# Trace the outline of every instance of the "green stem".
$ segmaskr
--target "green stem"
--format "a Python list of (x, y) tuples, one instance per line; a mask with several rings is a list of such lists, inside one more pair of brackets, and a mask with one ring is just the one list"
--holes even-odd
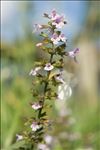
[[(39, 119), (40, 119), (42, 111), (44, 105), (46, 90), (47, 92), (48, 82), (49, 76), (51, 72), (50, 70), (47, 74), (47, 82), (45, 83), (44, 90), (44, 95), (43, 104), (42, 108), (39, 109), (38, 118)], [(54, 54), (52, 53), (50, 57), (49, 63), (52, 63), (53, 58)], [(54, 51), (54, 47), (53, 45), (53, 49)]]

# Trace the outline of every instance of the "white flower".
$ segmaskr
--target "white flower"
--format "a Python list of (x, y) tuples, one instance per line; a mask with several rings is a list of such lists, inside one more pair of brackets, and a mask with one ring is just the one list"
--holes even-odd
[(43, 28), (43, 26), (39, 24), (35, 24), (34, 27), (33, 33), (38, 31)]
[(40, 47), (44, 44), (42, 43), (37, 43), (36, 46), (38, 47)]
[(51, 144), (53, 141), (53, 137), (49, 135), (45, 135), (44, 139), (47, 144)]
[(51, 40), (53, 43), (53, 44), (57, 45), (60, 40), (60, 39), (57, 33), (54, 33), (51, 38)]
[(36, 73), (42, 68), (40, 67), (36, 67), (36, 68), (31, 70), (29, 74), (30, 75), (34, 76), (38, 74)]
[(47, 63), (44, 68), (44, 70), (49, 71), (53, 69), (54, 67), (55, 66), (51, 65), (51, 63)]
[(66, 42), (66, 38), (64, 34), (60, 34), (59, 39), (60, 37), (61, 41)]
[(23, 136), (18, 134), (16, 134), (17, 139), (15, 140), (19, 141), (23, 139)]
[(38, 150), (50, 150), (47, 146), (46, 144), (40, 144), (42, 143), (38, 144)]
[(39, 126), (37, 122), (33, 122), (31, 126), (30, 126), (32, 129), (32, 131), (36, 131), (41, 128), (41, 126), (40, 124)]
[(70, 86), (65, 83), (63, 84), (58, 86), (58, 99), (62, 100), (67, 99), (72, 95), (72, 90)]
[(37, 103), (32, 104), (32, 108), (35, 110), (37, 110), (41, 108), (43, 106), (41, 104), (37, 102)]

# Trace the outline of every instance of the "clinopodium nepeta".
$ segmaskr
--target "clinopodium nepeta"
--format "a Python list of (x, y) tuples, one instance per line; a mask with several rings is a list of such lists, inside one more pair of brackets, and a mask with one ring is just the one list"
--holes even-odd
[[(34, 32), (38, 32), (39, 33), (41, 37), (41, 41), (35, 45), (37, 48), (47, 54), (49, 59), (48, 61), (45, 59), (34, 63), (34, 68), (32, 68), (29, 74), (29, 75), (33, 77), (33, 87), (32, 94), (35, 100), (31, 103), (30, 107), (34, 110), (34, 116), (30, 117), (26, 123), (27, 127), (27, 130), (23, 132), (23, 133), (19, 135), (17, 133), (17, 141), (21, 140), (25, 141), (26, 144), (30, 145), (30, 149), (32, 149), (35, 147), (40, 150), (49, 150), (48, 143), (48, 142), (52, 141), (52, 137), (50, 135), (46, 135), (49, 137), (46, 140), (45, 136), (49, 126), (51, 125), (52, 127), (52, 123), (49, 119), (45, 108), (51, 109), (53, 108), (48, 106), (51, 105), (45, 102), (47, 101), (54, 101), (58, 100), (62, 101), (64, 99), (64, 95), (63, 91), (61, 89), (62, 87), (67, 90), (68, 88), (69, 93), (65, 94), (65, 96), (69, 96), (70, 96), (72, 92), (71, 88), (66, 85), (66, 83), (63, 78), (62, 71), (63, 73), (64, 60), (63, 60), (65, 55), (66, 58), (67, 56), (72, 58), (72, 59), (76, 60), (76, 55), (79, 51), (79, 49), (78, 48), (72, 51), (68, 52), (65, 51), (67, 39), (60, 29), (64, 27), (67, 23), (64, 15), (60, 15), (54, 10), (53, 10), (50, 15), (46, 13), (44, 13), (43, 17), (47, 18), (48, 21), (47, 24), (39, 25), (41, 24), (35, 24), (35, 28)], [(36, 89), (37, 84), (42, 87), (40, 91)]]

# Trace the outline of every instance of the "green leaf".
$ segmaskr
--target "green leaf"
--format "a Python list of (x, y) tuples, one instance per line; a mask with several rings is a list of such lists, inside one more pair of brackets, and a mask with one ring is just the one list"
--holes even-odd
[(66, 44), (64, 42), (63, 44), (58, 46), (59, 47), (56, 47), (55, 51), (57, 52), (58, 51), (62, 51), (66, 48)]
[(41, 32), (40, 36), (47, 38), (48, 36), (46, 33), (42, 32)]
[(47, 43), (51, 42), (51, 40), (47, 38), (46, 37), (43, 41), (44, 44), (49, 44)]
[(44, 112), (41, 114), (41, 118), (42, 117), (46, 116), (46, 112)]
[(61, 31), (56, 31), (56, 32), (59, 36), (61, 33)]

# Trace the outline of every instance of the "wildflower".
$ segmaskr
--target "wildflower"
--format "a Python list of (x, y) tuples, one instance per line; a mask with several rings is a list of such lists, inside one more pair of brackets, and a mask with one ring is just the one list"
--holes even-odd
[(54, 10), (53, 10), (50, 17), (51, 17), (52, 22), (53, 20), (52, 25), (55, 25), (57, 29), (58, 28), (62, 28), (64, 25), (65, 23), (63, 14), (61, 17), (58, 13), (57, 15), (57, 12)]
[(18, 134), (16, 134), (17, 139), (15, 140), (19, 141), (23, 139), (23, 136)]
[(33, 122), (30, 127), (32, 128), (32, 131), (36, 131), (41, 128), (40, 124), (39, 126), (37, 122)]
[(59, 15), (57, 14), (56, 10), (54, 10), (52, 11), (50, 16), (51, 20), (55, 20)]
[(69, 57), (75, 58), (76, 54), (79, 53), (79, 48), (76, 48), (75, 50), (68, 52), (68, 56), (71, 56)]
[(43, 28), (43, 26), (39, 24), (35, 24), (34, 27), (33, 33), (34, 32), (36, 32)]
[(54, 33), (51, 38), (51, 42), (52, 40), (53, 44), (57, 45), (55, 44), (59, 44), (57, 43), (61, 40), (60, 39), (57, 33)]
[(57, 74), (55, 78), (57, 78), (55, 79), (61, 82), (61, 83), (65, 83), (65, 82), (62, 77), (62, 76), (61, 72), (60, 74)]
[(37, 43), (36, 46), (38, 47), (40, 47), (44, 44), (42, 43)]
[(53, 140), (53, 137), (49, 135), (45, 135), (44, 139), (47, 144), (51, 144)]
[(70, 86), (68, 84), (64, 83), (64, 84), (58, 86), (58, 99), (63, 100), (69, 98), (72, 94), (72, 90)]
[(64, 16), (60, 16), (58, 15), (54, 21), (53, 20), (52, 25), (55, 25), (57, 29), (58, 28), (62, 28), (64, 25)]
[(42, 68), (40, 67), (36, 67), (36, 68), (31, 70), (29, 74), (30, 75), (34, 76), (37, 75), (38, 71)]
[(59, 37), (61, 41), (66, 42), (66, 38), (64, 34), (61, 34)]
[(38, 32), (42, 29), (48, 29), (50, 27), (48, 25), (44, 25), (36, 24), (35, 23), (33, 32)]
[(38, 150), (50, 150), (46, 144), (40, 144), (42, 143), (38, 144)]
[(47, 63), (44, 68), (44, 70), (49, 71), (53, 69), (54, 67), (55, 66), (51, 65), (51, 63)]
[(64, 34), (60, 34), (59, 37), (57, 33), (54, 33), (52, 36), (51, 41), (53, 41), (53, 44), (57, 45), (60, 40), (64, 42), (66, 42), (66, 38)]
[(37, 103), (32, 104), (32, 108), (35, 110), (37, 110), (43, 107), (42, 106), (39, 102), (35, 102)]

